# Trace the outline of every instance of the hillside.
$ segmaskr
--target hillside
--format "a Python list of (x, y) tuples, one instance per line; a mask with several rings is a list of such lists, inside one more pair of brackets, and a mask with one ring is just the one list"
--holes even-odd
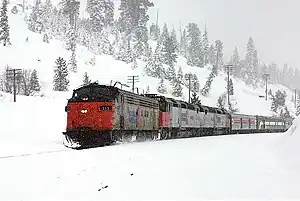
[[(64, 50), (62, 41), (50, 40), (49, 44), (43, 42), (43, 35), (31, 32), (27, 29), (27, 25), (24, 21), (24, 15), (20, 14), (15, 15), (10, 13), (9, 18), (11, 29), (11, 36), (12, 46), (8, 47), (0, 47), (1, 59), (0, 57), (1, 74), (7, 65), (12, 68), (31, 69), (37, 69), (42, 87), (42, 93), (48, 97), (56, 97), (57, 92), (52, 92), (53, 84), (52, 84), (54, 73), (53, 68), (55, 65), (55, 61), (58, 57), (62, 57), (68, 61), (72, 52)], [(70, 91), (82, 84), (83, 74), (87, 72), (92, 81), (97, 81), (104, 84), (110, 84), (111, 80), (115, 81), (117, 80), (127, 84), (127, 76), (138, 75), (139, 79), (137, 86), (141, 92), (146, 90), (148, 85), (150, 89), (150, 93), (157, 93), (158, 79), (146, 76), (144, 72), (145, 62), (138, 60), (138, 68), (134, 69), (131, 68), (132, 64), (127, 64), (121, 61), (115, 60), (112, 56), (104, 55), (95, 55), (82, 46), (78, 44), (76, 54), (77, 54), (78, 72), (69, 74), (70, 83), (69, 92), (60, 92), (66, 98), (71, 95)], [(231, 97), (232, 101), (236, 101), (240, 113), (268, 115), (273, 115), (270, 111), (271, 101), (266, 102), (264, 99), (259, 97), (259, 95), (265, 95), (263, 82), (261, 87), (254, 89), (247, 86), (241, 81), (233, 78), (234, 90), (235, 94)], [(221, 73), (213, 80), (210, 94), (206, 97), (200, 96), (203, 105), (216, 106), (218, 98), (225, 90), (226, 83), (225, 81), (226, 75)], [(175, 68), (177, 73), (179, 67), (182, 67), (184, 74), (191, 72), (197, 74), (200, 84), (200, 88), (203, 87), (211, 70), (211, 66), (207, 66), (203, 68), (188, 66), (185, 58), (179, 56)], [(287, 91), (287, 105), (292, 114), (295, 112), (292, 101), (293, 92), (280, 85), (269, 85), (269, 88), (274, 92), (279, 89)], [(184, 87), (182, 100), (188, 100), (188, 88)], [(167, 96), (172, 97), (170, 83), (167, 83), (169, 89)], [(90, 62), (94, 55), (96, 60), (94, 67)], [(155, 42), (150, 42), (150, 46), (155, 46)], [(24, 41), (28, 36), (28, 42)], [(14, 5), (11, 3), (10, 8)]]

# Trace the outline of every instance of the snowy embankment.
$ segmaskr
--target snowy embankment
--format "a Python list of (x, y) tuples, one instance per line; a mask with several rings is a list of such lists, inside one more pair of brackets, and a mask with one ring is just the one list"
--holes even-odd
[(281, 134), (259, 134), (255, 135), (241, 135), (175, 140), (122, 145), (79, 151), (68, 151), (64, 152), (4, 159), (0, 159), (0, 189), (0, 200), (20, 199), (25, 200), (152, 200), (201, 200), (206, 199), (231, 200), (236, 199), (243, 200), (247, 199), (258, 200), (274, 199), (278, 200), (299, 199), (300, 195), (299, 187), (300, 183), (300, 174), (298, 170), (292, 171), (282, 164), (273, 151), (272, 146), (281, 136)]
[(62, 133), (65, 128), (65, 123), (66, 115), (64, 111), (64, 107), (66, 99), (61, 98), (39, 97), (30, 97), (18, 96), (16, 103), (12, 102), (13, 96), (11, 95), (0, 93), (0, 109), (1, 113), (0, 118), (0, 134), (1, 138), (0, 145), (0, 158), (7, 156), (27, 154), (53, 150), (64, 149), (62, 142)]

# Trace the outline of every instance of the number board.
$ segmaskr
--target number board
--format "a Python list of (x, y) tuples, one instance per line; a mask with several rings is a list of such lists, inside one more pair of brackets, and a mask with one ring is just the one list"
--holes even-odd
[(112, 110), (112, 106), (100, 106), (100, 111), (107, 111)]

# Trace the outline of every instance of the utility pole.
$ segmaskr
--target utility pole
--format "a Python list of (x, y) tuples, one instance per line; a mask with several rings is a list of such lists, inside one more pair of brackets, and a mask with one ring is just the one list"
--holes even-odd
[(128, 84), (132, 84), (132, 90), (133, 94), (135, 90), (135, 82), (136, 84), (139, 80), (138, 81), (139, 76), (128, 76)]
[(230, 80), (230, 72), (232, 69), (233, 65), (229, 64), (227, 65), (225, 65), (227, 72), (227, 91), (228, 105), (230, 105), (230, 90), (229, 86)]
[(20, 76), (21, 72), (22, 69), (7, 69), (6, 72), (7, 79), (11, 80), (12, 78), (13, 82), (14, 96), (14, 102), (16, 102), (16, 78)]
[(270, 75), (269, 73), (265, 73), (263, 74), (266, 80), (266, 87), (265, 92), (266, 96), (265, 99), (267, 102), (267, 96), (268, 92), (267, 85), (268, 77), (269, 79)]
[(295, 89), (295, 96), (294, 103), (294, 107), (297, 108), (297, 89)]

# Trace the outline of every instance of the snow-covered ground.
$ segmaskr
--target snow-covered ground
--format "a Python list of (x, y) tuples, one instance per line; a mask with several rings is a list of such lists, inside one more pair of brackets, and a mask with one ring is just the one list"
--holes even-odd
[[(300, 199), (300, 175), (299, 168), (287, 166), (280, 156), (279, 158), (276, 151), (278, 143), (285, 136), (281, 134), (257, 134), (255, 135), (243, 135), (174, 140), (122, 145), (78, 151), (67, 151), (63, 152), (12, 158), (0, 159), (0, 200), (7, 200), (136, 200), (204, 200), (211, 199), (225, 200), (244, 199), (259, 200), (273, 199), (280, 200)], [(290, 160), (298, 160), (296, 154)], [(299, 124), (297, 136), (299, 144)], [(294, 139), (288, 135), (290, 143)]]

